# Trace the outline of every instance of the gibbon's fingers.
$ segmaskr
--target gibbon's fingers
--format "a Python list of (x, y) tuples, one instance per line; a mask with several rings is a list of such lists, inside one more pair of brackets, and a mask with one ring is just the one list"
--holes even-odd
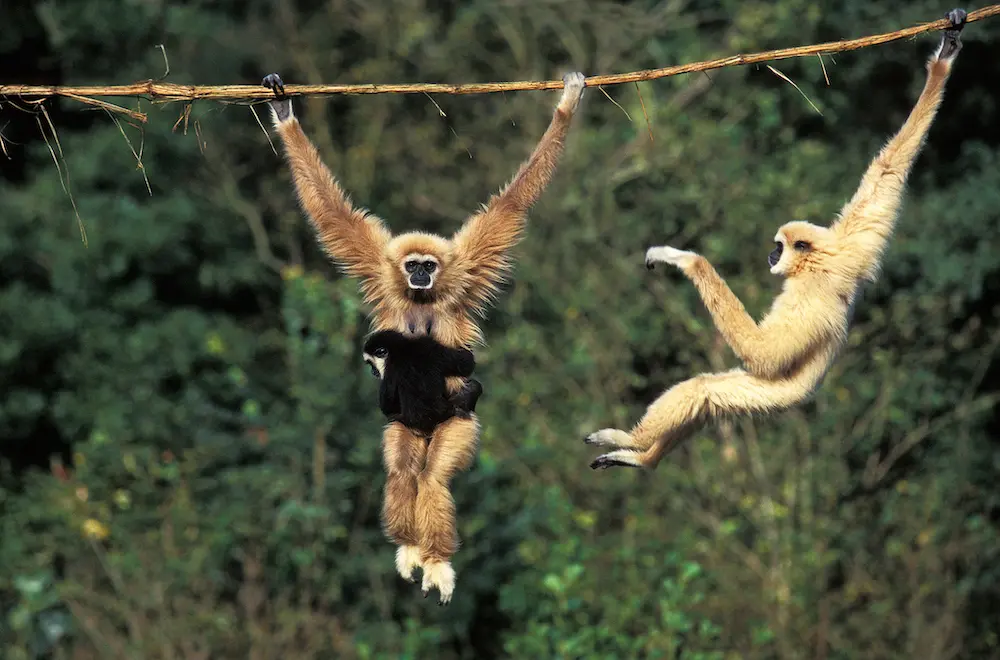
[(598, 446), (605, 446), (617, 448), (630, 448), (633, 444), (631, 435), (624, 431), (611, 428), (607, 428), (595, 432), (585, 437), (584, 442), (589, 445)]
[(571, 114), (575, 112), (583, 95), (585, 87), (585, 76), (579, 72), (574, 72), (563, 75), (564, 87), (564, 91), (557, 108), (563, 111)]
[(967, 14), (965, 10), (960, 8), (954, 8), (945, 15), (951, 22), (953, 27), (943, 31), (941, 43), (935, 57), (938, 60), (950, 60), (954, 58), (962, 48), (962, 44), (960, 40), (960, 34), (966, 23)]
[(268, 102), (272, 112), (272, 117), (275, 124), (279, 124), (286, 121), (294, 116), (291, 100), (284, 97), (284, 84), (280, 77), (277, 73), (271, 73), (264, 77), (262, 81), (262, 85), (274, 91), (277, 98)]
[(657, 262), (661, 262), (676, 266), (682, 270), (685, 270), (695, 263), (700, 255), (693, 252), (680, 250), (667, 246), (650, 247), (646, 254), (645, 261), (647, 269), (652, 270)]

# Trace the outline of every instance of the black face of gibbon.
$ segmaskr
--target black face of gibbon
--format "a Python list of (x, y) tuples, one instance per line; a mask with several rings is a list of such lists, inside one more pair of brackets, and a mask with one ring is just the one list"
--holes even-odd
[(381, 378), (379, 390), (379, 408), (390, 421), (397, 421), (412, 429), (429, 435), (437, 425), (456, 415), (466, 416), (473, 411), (483, 388), (478, 381), (470, 380), (463, 389), (451, 396), (447, 394), (445, 379), (450, 376), (470, 377), (475, 368), (475, 359), (471, 350), (447, 348), (426, 334), (418, 337), (404, 335), (396, 331), (386, 330), (371, 335), (364, 345), (364, 357), (375, 375)]
[(437, 262), (428, 259), (424, 261), (414, 260), (405, 261), (404, 268), (407, 274), (410, 288), (420, 290), (432, 288), (433, 282), (433, 274), (437, 269)]

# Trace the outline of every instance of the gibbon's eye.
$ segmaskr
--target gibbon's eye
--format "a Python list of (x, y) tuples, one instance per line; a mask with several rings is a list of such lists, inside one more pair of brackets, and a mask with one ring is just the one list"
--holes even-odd
[(806, 251), (811, 249), (811, 245), (806, 241), (800, 241), (802, 240), (794, 242), (794, 249), (801, 251)]
[(431, 261), (427, 261), (423, 264), (425, 272), (430, 273), (434, 272), (437, 266), (436, 262)]
[(419, 266), (419, 262), (411, 260), (404, 263), (404, 267), (407, 273), (413, 273), (417, 268)]
[(386, 348), (382, 347), (379, 347), (374, 350), (373, 355), (378, 358), (382, 358), (386, 357), (388, 352)]

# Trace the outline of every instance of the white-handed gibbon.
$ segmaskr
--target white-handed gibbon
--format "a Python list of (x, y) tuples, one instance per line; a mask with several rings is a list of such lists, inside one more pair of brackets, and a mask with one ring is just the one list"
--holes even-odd
[[(326, 253), (349, 275), (359, 278), (364, 299), (372, 308), (373, 330), (395, 330), (408, 334), (429, 334), (445, 346), (470, 349), (483, 339), (476, 317), (482, 317), (513, 266), (509, 252), (523, 237), (528, 212), (548, 185), (564, 150), (565, 139), (585, 86), (584, 75), (575, 72), (564, 77), (564, 88), (549, 125), (534, 150), (507, 185), (496, 194), (450, 238), (423, 232), (405, 233), (394, 237), (381, 219), (353, 205), (302, 130), (278, 74), (269, 74), (262, 82), (277, 95), (270, 103), (276, 130), (281, 139), (301, 206), (308, 216)], [(418, 566), (423, 568), (422, 591), (437, 587), (442, 605), (451, 599), (456, 579), (450, 560), (458, 546), (454, 502), (448, 486), (454, 475), (472, 466), (480, 433), (477, 415), (451, 417), (434, 429), (430, 443), (416, 431), (396, 422), (388, 424), (383, 435), (383, 454), (388, 475), (382, 512), (387, 535), (397, 546), (396, 565), (400, 574), (409, 580)], [(455, 394), (465, 385), (463, 378), (448, 378), (448, 391)]]
[(802, 222), (787, 222), (775, 235), (776, 246), (768, 258), (771, 273), (785, 278), (783, 287), (766, 316), (757, 324), (710, 263), (702, 255), (665, 246), (649, 248), (646, 255), (647, 268), (661, 262), (676, 266), (694, 283), (718, 330), (744, 366), (722, 373), (702, 374), (673, 386), (657, 399), (630, 432), (605, 428), (584, 438), (586, 443), (615, 449), (590, 463), (593, 469), (620, 466), (654, 469), (661, 458), (710, 420), (723, 416), (772, 413), (786, 409), (813, 395), (846, 340), (856, 298), (862, 283), (874, 280), (898, 216), (906, 180), (938, 110), (952, 65), (962, 45), (959, 38), (967, 12), (956, 8), (947, 14), (952, 26), (944, 31), (941, 43), (927, 64), (927, 79), (921, 95), (899, 132), (886, 144), (868, 168), (855, 194), (829, 228)]
[[(364, 361), (370, 365), (373, 375), (380, 379), (378, 400), (380, 409), (390, 422), (396, 422), (429, 436), (438, 425), (457, 415), (466, 417), (474, 411), (483, 390), (480, 381), (471, 378), (475, 365), (474, 353), (469, 349), (445, 347), (428, 335), (405, 335), (394, 330), (385, 330), (374, 333), (366, 340), (363, 350)], [(447, 393), (446, 384), (447, 377), (459, 377), (467, 379), (465, 387), (453, 394)]]

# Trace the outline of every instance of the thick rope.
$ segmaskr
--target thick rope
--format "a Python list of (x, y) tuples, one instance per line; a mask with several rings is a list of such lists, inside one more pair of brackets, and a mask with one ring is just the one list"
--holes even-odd
[[(52, 86), (0, 85), (0, 98), (40, 99), (61, 96), (130, 116), (140, 121), (147, 120), (144, 114), (105, 102), (91, 97), (140, 97), (159, 102), (206, 100), (225, 101), (258, 101), (273, 98), (275, 93), (259, 84), (210, 86), (182, 85), (148, 80), (129, 85), (111, 86)], [(784, 59), (850, 51), (883, 44), (950, 27), (950, 20), (943, 18), (935, 21), (887, 33), (846, 40), (746, 54), (740, 54), (718, 59), (626, 73), (586, 77), (586, 86), (593, 87), (645, 81), (683, 74)], [(563, 87), (563, 80), (456, 84), (432, 83), (398, 84), (286, 85), (284, 91), (287, 96), (348, 94), (481, 94), (498, 92), (559, 89)], [(967, 22), (971, 23), (1000, 14), (1000, 4), (994, 4), (968, 13)]]

